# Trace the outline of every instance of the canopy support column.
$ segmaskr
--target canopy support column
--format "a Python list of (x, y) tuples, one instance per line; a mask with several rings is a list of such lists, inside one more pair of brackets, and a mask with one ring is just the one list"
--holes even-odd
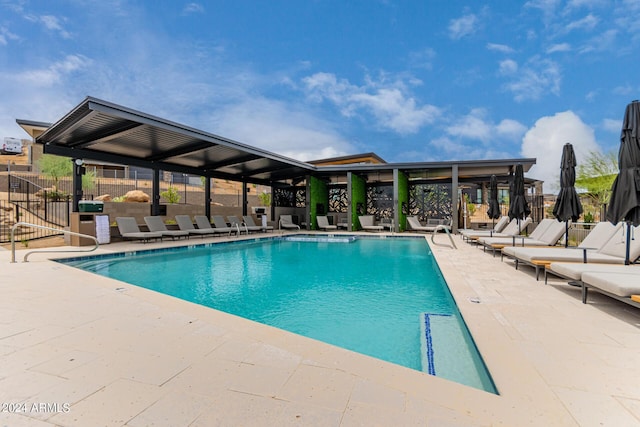
[(153, 169), (152, 184), (152, 196), (151, 215), (156, 216), (160, 214), (160, 169)]

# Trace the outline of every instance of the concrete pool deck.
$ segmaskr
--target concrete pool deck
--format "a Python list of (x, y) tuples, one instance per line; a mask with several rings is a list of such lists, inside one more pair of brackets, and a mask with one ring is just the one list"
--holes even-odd
[[(566, 285), (563, 280), (536, 281), (533, 269), (515, 270), (511, 262), (504, 262), (454, 237), (458, 250), (432, 244), (432, 250), (501, 395), (495, 395), (461, 385), (131, 285), (95, 275), (47, 260), (64, 254), (33, 254), (27, 263), (21, 263), (23, 251), (18, 251), (18, 263), (10, 263), (10, 251), (0, 250), (0, 412), (0, 425), (24, 426), (122, 426), (305, 425), (350, 426), (354, 425), (507, 426), (635, 426), (640, 425), (640, 370), (636, 369), (640, 352), (640, 310), (592, 291), (588, 305), (581, 304), (579, 289)], [(148, 243), (114, 243), (100, 247), (99, 254), (225, 240), (218, 237), (177, 242)], [(446, 243), (446, 236), (440, 235), (436, 241)]]

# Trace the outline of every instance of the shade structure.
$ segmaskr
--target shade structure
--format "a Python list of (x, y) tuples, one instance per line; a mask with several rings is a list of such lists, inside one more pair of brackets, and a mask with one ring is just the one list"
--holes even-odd
[(560, 186), (560, 190), (553, 209), (553, 215), (560, 221), (566, 221), (565, 240), (565, 247), (568, 246), (568, 220), (576, 222), (584, 210), (575, 188), (575, 168), (577, 164), (573, 147), (571, 143), (566, 143), (563, 148), (561, 160)]
[(498, 200), (498, 194), (497, 179), (495, 175), (492, 175), (490, 179), (490, 185), (489, 190), (490, 194), (487, 214), (490, 219), (497, 219), (501, 216), (501, 212)]
[(514, 177), (512, 184), (512, 191), (510, 197), (511, 197), (508, 215), (510, 219), (516, 218), (518, 221), (527, 217), (531, 212), (530, 208), (525, 196), (524, 173), (522, 164), (517, 164)]
[(628, 235), (632, 232), (631, 225), (640, 226), (640, 102), (636, 100), (627, 105), (623, 121), (618, 159), (619, 173), (613, 184), (610, 202), (606, 217), (609, 222), (616, 223), (622, 221), (627, 221), (627, 246), (625, 264), (629, 264), (629, 251), (630, 239), (635, 237)]

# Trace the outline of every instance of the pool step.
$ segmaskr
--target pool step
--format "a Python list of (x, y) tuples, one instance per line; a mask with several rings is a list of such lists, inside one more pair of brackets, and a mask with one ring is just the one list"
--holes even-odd
[(431, 313), (420, 313), (420, 320), (422, 371), (443, 378), (482, 389), (488, 385), (490, 390), (493, 386), (490, 377), (486, 371), (483, 362), (469, 351), (469, 347), (474, 345), (470, 337), (464, 331), (460, 320), (455, 315)]

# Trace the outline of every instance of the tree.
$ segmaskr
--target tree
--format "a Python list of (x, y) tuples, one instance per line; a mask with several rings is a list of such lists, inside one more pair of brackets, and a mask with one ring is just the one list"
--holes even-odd
[(609, 202), (611, 194), (611, 188), (618, 173), (618, 168), (617, 155), (613, 152), (603, 153), (591, 151), (585, 160), (577, 166), (576, 181), (576, 186), (587, 191), (588, 196), (591, 198), (595, 205), (599, 207)]
[(40, 171), (46, 176), (54, 181), (54, 190), (57, 191), (59, 179), (66, 176), (71, 176), (73, 173), (73, 164), (70, 158), (49, 154), (45, 154), (38, 160), (37, 164)]

